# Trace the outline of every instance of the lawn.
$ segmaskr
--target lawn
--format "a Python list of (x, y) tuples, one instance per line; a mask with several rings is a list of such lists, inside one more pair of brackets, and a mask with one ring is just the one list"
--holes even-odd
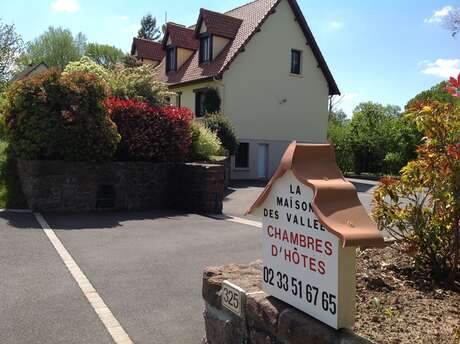
[(27, 208), (27, 204), (23, 193), (17, 173), (16, 165), (16, 161), (9, 152), (8, 148), (8, 144), (4, 139), (0, 139), (0, 208), (18, 209)]

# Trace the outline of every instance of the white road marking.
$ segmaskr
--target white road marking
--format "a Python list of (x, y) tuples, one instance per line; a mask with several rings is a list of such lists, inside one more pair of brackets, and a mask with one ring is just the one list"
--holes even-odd
[(219, 220), (223, 220), (236, 223), (247, 225), (261, 229), (262, 227), (262, 223), (258, 221), (251, 220), (238, 217), (236, 217), (229, 215), (216, 215), (211, 217)]
[(133, 344), (133, 342), (117, 320), (93, 286), (79, 267), (45, 219), (40, 213), (34, 213), (35, 217), (46, 235), (54, 247), (85, 296), (113, 339), (116, 344)]
[(31, 213), (32, 211), (28, 209), (0, 209), (0, 212), (4, 212), (19, 213)]

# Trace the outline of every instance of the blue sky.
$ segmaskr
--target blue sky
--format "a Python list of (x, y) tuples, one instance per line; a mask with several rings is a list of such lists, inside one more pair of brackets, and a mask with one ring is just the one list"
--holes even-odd
[[(459, 0), (388, 0), (384, 1), (342, 0), (298, 0), (300, 5), (344, 97), (341, 105), (349, 114), (357, 103), (370, 100), (386, 104), (403, 105), (418, 92), (446, 79), (448, 75), (460, 73), (460, 36), (454, 40), (438, 21), (452, 8), (460, 6)], [(88, 41), (114, 45), (125, 51), (130, 49), (132, 38), (136, 33), (142, 16), (150, 12), (163, 25), (166, 11), (168, 20), (189, 25), (196, 21), (200, 7), (218, 11), (225, 11), (245, 3), (247, 0), (173, 0), (134, 0), (130, 1), (110, 0), (0, 0), (0, 18), (7, 23), (14, 23), (25, 41), (34, 39), (50, 25), (68, 28), (75, 34), (81, 31), (87, 36)]]

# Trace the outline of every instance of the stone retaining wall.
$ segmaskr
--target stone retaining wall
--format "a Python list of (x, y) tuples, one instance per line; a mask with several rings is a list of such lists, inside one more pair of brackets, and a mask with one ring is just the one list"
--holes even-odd
[[(207, 268), (204, 272), (202, 293), (205, 303), (204, 317), (205, 321), (206, 337), (203, 343), (210, 344), (341, 344), (373, 344), (368, 340), (361, 337), (348, 330), (341, 330), (337, 331), (279, 300), (268, 296), (261, 290), (262, 272), (262, 265), (259, 261), (248, 265), (231, 265)], [(224, 280), (228, 280), (246, 291), (246, 300), (243, 305), (243, 316), (239, 317), (229, 311), (221, 305), (221, 285)]]
[(96, 163), (90, 162), (37, 161), (18, 160), (18, 170), (24, 192), (30, 209), (40, 211), (85, 211), (101, 209), (127, 210), (161, 208), (217, 214), (222, 213), (222, 204), (224, 189), (224, 171), (222, 166), (210, 164), (123, 162)]

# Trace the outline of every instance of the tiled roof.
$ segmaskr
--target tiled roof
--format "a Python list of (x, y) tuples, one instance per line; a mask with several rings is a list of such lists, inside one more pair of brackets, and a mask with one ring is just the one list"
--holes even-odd
[(14, 76), (11, 80), (11, 82), (21, 80), (27, 77), (31, 74), (39, 67), (42, 65), (46, 68), (48, 68), (48, 66), (45, 62), (41, 62), (39, 63), (34, 65), (30, 65), (20, 72)]
[(204, 22), (208, 33), (231, 39), (235, 38), (236, 35), (243, 21), (242, 19), (237, 18), (223, 14), (211, 11), (204, 9), (200, 9), (200, 16), (198, 20), (198, 25), (196, 26), (196, 30), (199, 30), (202, 22)]
[(133, 38), (133, 42), (131, 52), (132, 56), (137, 49), (138, 57), (157, 61), (161, 61), (165, 55), (165, 52), (163, 48), (161, 43), (155, 42), (150, 40), (137, 38)]
[[(231, 22), (232, 27), (227, 30), (233, 33), (234, 37), (221, 52), (208, 64), (199, 64), (199, 53), (195, 52), (176, 72), (171, 72), (165, 75), (165, 58), (160, 65), (159, 69), (162, 80), (170, 85), (176, 85), (194, 82), (221, 76), (229, 67), (233, 61), (244, 48), (254, 34), (258, 32), (265, 21), (274, 10), (281, 0), (257, 0), (229, 11), (220, 16), (220, 18), (224, 17), (226, 21)], [(287, 0), (295, 14), (296, 18), (304, 33), (306, 39), (310, 46), (329, 85), (330, 94), (340, 94), (338, 88), (300, 9), (295, 0)], [(167, 29), (174, 29), (170, 33), (172, 44), (182, 47), (190, 46), (194, 50), (199, 49), (199, 42), (196, 38), (195, 30), (199, 25), (188, 28), (175, 25), (168, 25)], [(223, 31), (222, 27), (217, 25), (213, 26), (214, 21), (218, 18), (219, 13), (203, 10), (199, 13), (201, 18), (204, 11), (213, 29)], [(235, 21), (227, 19), (232, 17), (241, 21), (240, 26), (236, 29)], [(163, 43), (165, 46), (165, 39)]]
[(183, 48), (191, 50), (195, 50), (199, 49), (199, 40), (196, 38), (194, 30), (172, 23), (167, 23), (166, 31), (165, 36), (163, 40), (163, 47), (165, 47), (167, 42), (168, 38), (170, 39), (172, 45)]

